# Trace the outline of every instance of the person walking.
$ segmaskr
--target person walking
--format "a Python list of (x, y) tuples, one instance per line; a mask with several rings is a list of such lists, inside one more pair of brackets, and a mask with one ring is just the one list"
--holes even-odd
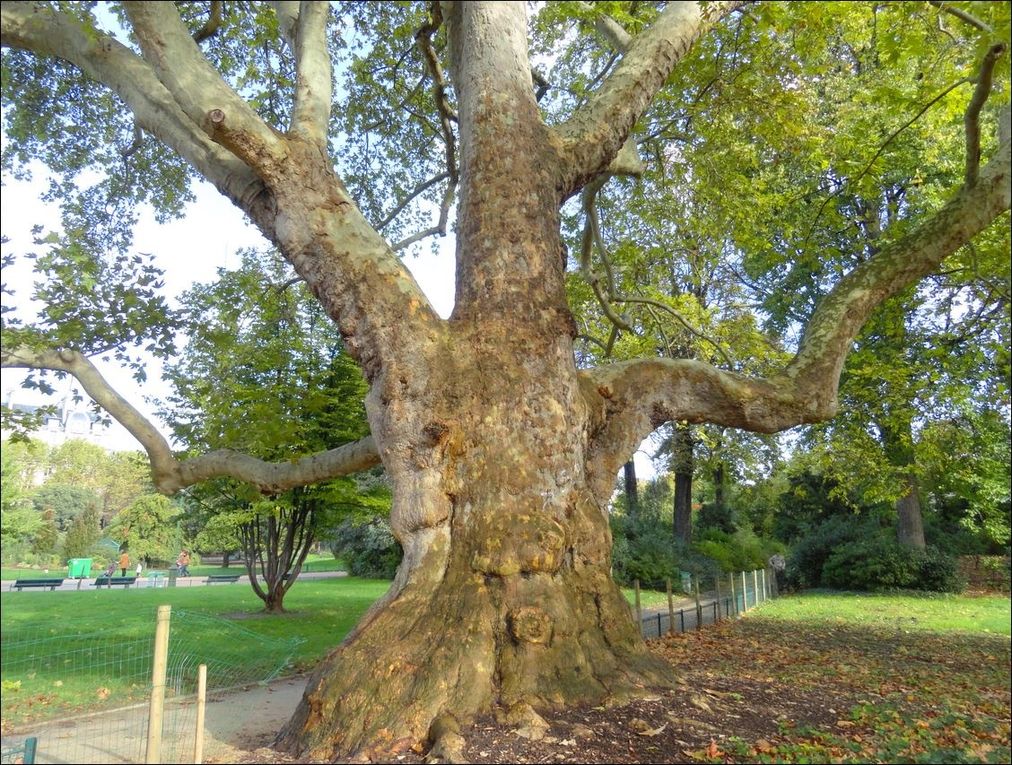
[(182, 550), (177, 559), (176, 563), (178, 571), (178, 576), (182, 577), (186, 577), (190, 576), (188, 568), (190, 560), (190, 554), (186, 549)]
[(130, 560), (128, 552), (124, 549), (119, 556), (119, 567), (121, 570), (121, 576), (125, 577), (127, 573), (127, 569), (130, 564)]

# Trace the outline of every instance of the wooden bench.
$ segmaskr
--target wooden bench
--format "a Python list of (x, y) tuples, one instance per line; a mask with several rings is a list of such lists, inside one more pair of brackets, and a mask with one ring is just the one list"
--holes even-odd
[(44, 588), (48, 588), (52, 591), (61, 586), (64, 580), (63, 578), (40, 578), (38, 579), (17, 579), (11, 587), (11, 589), (16, 589), (20, 591), (24, 588), (31, 588), (35, 587)]
[(136, 580), (136, 577), (109, 577), (99, 576), (92, 585), (98, 587), (106, 587), (119, 586), (128, 587), (134, 584)]
[(21, 744), (11, 747), (3, 747), (0, 753), (0, 762), (5, 763), (17, 763), (25, 765), (33, 765), (36, 761), (37, 737), (28, 737)]
[(209, 575), (206, 579), (206, 584), (209, 585), (217, 583), (236, 583), (241, 575), (239, 574), (227, 574), (229, 575), (221, 574), (219, 575)]

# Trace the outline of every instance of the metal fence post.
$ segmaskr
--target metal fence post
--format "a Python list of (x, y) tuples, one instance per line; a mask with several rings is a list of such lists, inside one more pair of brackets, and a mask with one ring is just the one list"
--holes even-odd
[(668, 607), (669, 623), (669, 634), (673, 635), (675, 631), (674, 622), (673, 598), (671, 581), (669, 577), (666, 581), (666, 590)]
[(696, 609), (697, 623), (697, 631), (702, 627), (702, 612), (700, 600), (700, 596), (698, 574), (693, 576), (694, 590), (694, 596)]
[(162, 723), (163, 719), (169, 633), (171, 609), (171, 605), (160, 605), (157, 610), (151, 693), (145, 763), (161, 763), (161, 755)]

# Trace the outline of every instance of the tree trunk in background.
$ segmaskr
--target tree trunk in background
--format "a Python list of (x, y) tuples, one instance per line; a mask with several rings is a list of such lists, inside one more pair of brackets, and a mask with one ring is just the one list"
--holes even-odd
[(879, 424), (884, 449), (891, 465), (897, 469), (902, 494), (895, 502), (897, 514), (897, 540), (902, 545), (922, 549), (926, 547), (920, 498), (916, 474), (916, 457), (913, 446), (912, 412), (905, 410), (901, 412), (893, 412), (888, 424)]
[(628, 513), (630, 517), (636, 517), (639, 512), (639, 508), (638, 487), (634, 461), (630, 460), (624, 464), (624, 486), (627, 503)]
[(726, 497), (726, 467), (722, 460), (717, 463), (713, 473), (714, 491), (714, 501), (716, 506), (722, 509), (726, 507), (727, 498)]
[(692, 542), (692, 485), (694, 470), (694, 441), (691, 426), (686, 424), (675, 424), (672, 440), (672, 468), (675, 478), (675, 486), (673, 512), (673, 528), (675, 540), (686, 545)]

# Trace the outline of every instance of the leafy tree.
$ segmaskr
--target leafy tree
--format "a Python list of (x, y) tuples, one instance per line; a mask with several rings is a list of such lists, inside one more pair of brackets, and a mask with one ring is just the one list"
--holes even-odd
[(40, 514), (51, 511), (58, 531), (67, 531), (77, 517), (87, 510), (99, 511), (101, 518), (101, 500), (91, 489), (78, 485), (70, 485), (53, 482), (47, 482), (32, 493), (32, 501), (36, 511)]
[(76, 558), (92, 557), (96, 552), (97, 546), (102, 537), (100, 526), (100, 512), (97, 504), (92, 503), (88, 505), (78, 514), (74, 517), (67, 530), (63, 540), (62, 553), (65, 560)]
[[(1008, 4), (808, 3), (547, 4), (529, 24), (522, 2), (447, 4), (223, 4), (209, 19), (202, 4), (123, 3), (112, 16), (130, 34), (107, 32), (89, 4), (5, 4), (2, 14), (5, 167), (21, 172), (35, 158), (55, 172), (51, 195), (65, 204), (63, 232), (39, 240), (40, 318), (26, 325), (4, 313), (2, 364), (70, 373), (145, 445), (159, 492), (171, 493), (212, 477), (230, 476), (272, 495), (383, 463), (394, 494), (390, 520), (405, 555), (389, 593), (317, 673), (281, 740), (302, 756), (386, 755), (396, 746), (433, 739), (432, 758), (460, 758), (452, 721), (497, 706), (518, 723), (538, 725), (535, 708), (625, 693), (670, 680), (667, 669), (649, 654), (609, 573), (608, 505), (618, 472), (644, 437), (666, 422), (706, 423), (768, 433), (834, 416), (841, 366), (862, 326), (885, 300), (905, 292), (1004, 218), (1011, 202), (1008, 92), (991, 86), (1008, 80)], [(165, 217), (179, 212), (193, 176), (204, 177), (246, 213), (303, 279), (367, 379), (370, 437), (305, 456), (297, 445), (263, 457), (217, 450), (179, 460), (166, 441), (103, 381), (88, 357), (107, 353), (135, 366), (137, 346), (168, 355), (177, 319), (157, 296), (158, 273), (128, 250), (134, 203), (151, 201)], [(790, 275), (779, 294), (810, 298), (798, 317), (784, 312), (777, 328), (791, 357), (760, 371), (737, 369), (733, 360), (658, 356), (652, 341), (635, 356), (581, 369), (573, 340), (580, 332), (567, 298), (562, 231), (567, 201), (621, 173), (638, 172), (637, 137), (657, 135), (655, 163), (680, 164), (733, 216), (687, 219), (701, 242), (729, 229), (727, 261), (742, 263), (745, 277)], [(850, 191), (872, 200), (889, 171), (905, 182), (914, 155), (922, 156), (924, 184), (912, 188), (908, 215), (888, 220), (879, 247), (817, 267), (844, 240), (832, 233), (851, 225)], [(444, 233), (455, 197), (457, 276), (454, 315), (441, 320), (397, 256), (426, 233)], [(434, 203), (441, 214), (420, 236), (407, 235)], [(878, 64), (871, 79), (853, 77), (864, 55)], [(531, 75), (532, 53), (558, 64)], [(82, 193), (73, 181), (86, 169), (91, 185)], [(659, 231), (644, 227), (636, 239), (649, 242)]]
[[(179, 360), (167, 368), (174, 390), (165, 412), (178, 438), (195, 450), (232, 449), (269, 459), (281, 459), (295, 451), (314, 451), (360, 439), (367, 431), (364, 407), (365, 383), (357, 366), (344, 351), (338, 332), (300, 282), (276, 254), (245, 251), (239, 269), (221, 273), (217, 283), (196, 286), (182, 298), (182, 318), (189, 340)], [(190, 494), (202, 506), (204, 523), (197, 533), (201, 546), (220, 539), (222, 551), (241, 549), (252, 588), (270, 613), (282, 613), (284, 597), (297, 578), (309, 550), (344, 511), (363, 505), (354, 479), (347, 477), (265, 496), (254, 487), (227, 480), (212, 481)], [(220, 516), (206, 533), (200, 534), (215, 516)], [(233, 416), (237, 408), (247, 413), (243, 419)]]
[(44, 522), (32, 506), (30, 494), (34, 478), (46, 449), (42, 444), (29, 441), (21, 443), (7, 442), (0, 451), (0, 478), (4, 487), (0, 497), (0, 533), (2, 537), (5, 561), (22, 553), (26, 546), (44, 527)]
[(129, 507), (119, 513), (107, 530), (107, 534), (127, 549), (134, 560), (146, 560), (149, 566), (153, 561), (164, 562), (174, 561), (184, 542), (178, 523), (181, 510), (177, 503), (162, 495), (150, 494), (139, 498)]

